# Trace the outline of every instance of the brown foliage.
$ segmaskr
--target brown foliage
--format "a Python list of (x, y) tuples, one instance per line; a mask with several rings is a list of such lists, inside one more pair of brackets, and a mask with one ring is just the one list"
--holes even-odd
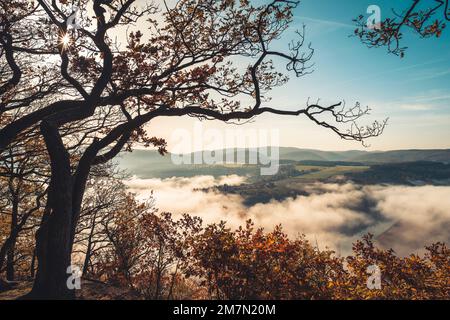
[[(179, 273), (182, 263), (189, 254), (190, 248), (187, 243), (200, 229), (201, 220), (187, 215), (175, 221), (169, 213), (159, 213), (153, 208), (152, 203), (138, 203), (132, 195), (127, 195), (125, 203), (117, 210), (110, 215), (107, 221), (103, 221), (103, 231), (106, 236), (104, 249), (94, 253), (93, 258), (95, 265), (91, 272), (92, 276), (120, 285), (130, 286), (147, 299), (160, 299), (177, 298), (179, 291), (186, 291), (185, 284)], [(189, 292), (193, 293), (194, 289), (190, 286)]]
[[(112, 250), (104, 253), (103, 258), (108, 257), (107, 264), (110, 268), (108, 279), (123, 278), (122, 284), (128, 284), (147, 299), (199, 298), (206, 299), (448, 299), (450, 286), (450, 252), (444, 243), (436, 243), (426, 248), (427, 252), (423, 257), (413, 254), (408, 257), (399, 257), (392, 251), (376, 248), (372, 235), (365, 236), (353, 245), (353, 254), (347, 257), (340, 257), (330, 250), (319, 250), (302, 236), (295, 239), (288, 238), (279, 225), (270, 232), (255, 228), (251, 220), (245, 226), (233, 231), (227, 227), (225, 222), (209, 225), (201, 229), (201, 221), (186, 215), (176, 222), (170, 214), (158, 214), (153, 211), (144, 211), (130, 220), (128, 215), (140, 207), (132, 201), (126, 205), (132, 211), (120, 213), (117, 222), (123, 225), (118, 227)], [(367, 283), (370, 275), (367, 268), (372, 265), (378, 266), (381, 271), (381, 289), (369, 289)]]

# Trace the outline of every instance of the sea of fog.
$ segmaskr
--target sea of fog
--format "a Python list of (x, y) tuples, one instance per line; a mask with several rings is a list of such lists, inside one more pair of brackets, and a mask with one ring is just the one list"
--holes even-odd
[(216, 178), (209, 176), (198, 176), (190, 178), (175, 177), (166, 179), (146, 179), (132, 178), (126, 182), (131, 192), (136, 193), (141, 200), (148, 199), (153, 191), (156, 207), (161, 211), (171, 212), (176, 216), (185, 213), (201, 217), (206, 224), (225, 220), (232, 229), (242, 225), (251, 218), (257, 226), (270, 230), (280, 223), (285, 231), (291, 238), (303, 234), (320, 249), (330, 248), (342, 255), (350, 254), (353, 241), (369, 232), (374, 234), (380, 247), (392, 248), (400, 255), (423, 252), (423, 247), (437, 241), (450, 242), (450, 187), (438, 186), (361, 186), (350, 183), (344, 184), (316, 183), (306, 186), (310, 195), (262, 204), (246, 207), (241, 196), (197, 190), (223, 184), (234, 185), (245, 183), (246, 177), (232, 175)]

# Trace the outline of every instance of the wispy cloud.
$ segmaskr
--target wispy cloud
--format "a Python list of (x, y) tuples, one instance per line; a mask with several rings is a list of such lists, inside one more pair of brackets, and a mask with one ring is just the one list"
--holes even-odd
[[(420, 111), (441, 110), (443, 105), (442, 101), (450, 100), (450, 95), (445, 92), (441, 90), (431, 90), (431, 91), (410, 95), (406, 97), (386, 102), (372, 102), (372, 105), (376, 105), (378, 109), (387, 109), (391, 111), (397, 110), (416, 111)], [(423, 122), (423, 117), (418, 121)], [(442, 114), (438, 117), (442, 118)], [(407, 117), (404, 114), (403, 117)], [(408, 123), (409, 121), (412, 119), (408, 119)], [(433, 119), (434, 121), (438, 119)]]
[(414, 81), (418, 81), (429, 80), (438, 78), (450, 75), (450, 69), (444, 70), (440, 70), (440, 71), (435, 69), (431, 69), (426, 71), (426, 74), (420, 75), (410, 80)]
[(349, 84), (355, 82), (357, 82), (368, 79), (373, 79), (382, 76), (390, 74), (395, 74), (404, 71), (423, 67), (429, 65), (436, 64), (445, 61), (447, 61), (447, 59), (438, 59), (421, 63), (406, 66), (398, 68), (390, 69), (377, 73), (368, 73), (366, 76), (349, 79), (341, 82), (341, 84)]
[(426, 111), (431, 110), (435, 108), (433, 105), (429, 104), (416, 104), (413, 103), (409, 104), (403, 104), (399, 105), (399, 108), (403, 110), (418, 111)]
[(421, 96), (414, 99), (414, 100), (419, 102), (426, 101), (430, 102), (433, 101), (447, 100), (450, 99), (450, 94), (437, 94), (435, 95)]
[(351, 24), (339, 22), (338, 21), (328, 20), (315, 18), (304, 16), (297, 16), (296, 18), (298, 22), (311, 22), (326, 26), (334, 27), (335, 28), (342, 28), (355, 29), (355, 26)]

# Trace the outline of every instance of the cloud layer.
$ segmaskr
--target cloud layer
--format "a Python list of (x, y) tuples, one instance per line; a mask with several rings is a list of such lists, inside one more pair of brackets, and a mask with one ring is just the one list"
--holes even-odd
[(321, 248), (329, 247), (342, 254), (348, 254), (354, 241), (367, 232), (375, 233), (380, 245), (387, 248), (391, 247), (399, 254), (404, 255), (414, 252), (420, 252), (424, 245), (437, 241), (450, 242), (450, 187), (423, 186), (419, 187), (391, 186), (362, 186), (351, 184), (338, 185), (317, 183), (305, 186), (310, 195), (262, 204), (257, 204), (249, 208), (243, 205), (243, 198), (238, 195), (226, 195), (218, 193), (195, 190), (221, 184), (236, 185), (245, 182), (245, 177), (233, 175), (217, 178), (210, 176), (199, 176), (191, 178), (151, 179), (132, 179), (127, 182), (128, 187), (142, 199), (149, 197), (153, 189), (157, 207), (162, 211), (169, 211), (176, 215), (186, 213), (201, 217), (206, 224), (223, 220), (227, 221), (229, 226), (236, 227), (243, 224), (245, 220), (252, 219), (256, 224), (269, 230), (278, 224), (282, 224), (285, 231), (292, 237), (302, 233)]

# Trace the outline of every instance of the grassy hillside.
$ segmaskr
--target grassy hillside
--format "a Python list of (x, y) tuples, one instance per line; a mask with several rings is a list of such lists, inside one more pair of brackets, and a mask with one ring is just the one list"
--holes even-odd
[(329, 178), (334, 176), (341, 175), (349, 173), (360, 172), (368, 170), (371, 167), (367, 166), (353, 166), (349, 165), (329, 166), (317, 166), (299, 165), (295, 168), (301, 172), (305, 172), (300, 176), (296, 179), (307, 180), (320, 180)]

